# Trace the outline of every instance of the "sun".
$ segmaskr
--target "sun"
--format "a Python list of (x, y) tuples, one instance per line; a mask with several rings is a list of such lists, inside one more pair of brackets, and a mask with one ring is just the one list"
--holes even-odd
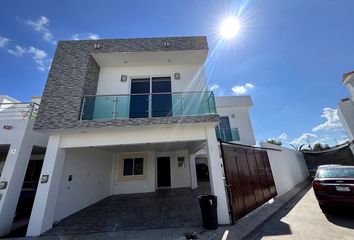
[(236, 36), (239, 32), (241, 27), (240, 22), (236, 17), (231, 16), (231, 17), (226, 18), (222, 23), (220, 30), (220, 33), (223, 39), (230, 39)]

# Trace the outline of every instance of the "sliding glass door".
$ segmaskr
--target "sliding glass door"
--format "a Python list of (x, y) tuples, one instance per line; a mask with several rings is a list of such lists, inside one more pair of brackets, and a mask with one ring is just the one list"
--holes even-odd
[[(132, 118), (145, 118), (149, 116), (149, 105), (150, 83), (150, 78), (142, 78), (140, 79), (132, 79), (131, 82), (131, 87), (130, 106), (130, 112), (129, 117)], [(134, 95), (134, 94), (138, 94), (139, 95)]]
[(129, 117), (132, 118), (161, 117), (172, 116), (172, 107), (171, 84), (171, 77), (153, 77), (151, 78), (146, 78), (132, 79), (131, 82), (130, 112)]
[(172, 107), (171, 86), (171, 78), (169, 77), (155, 77), (153, 78), (152, 79), (152, 112), (151, 116), (154, 117), (161, 117), (172, 116)]

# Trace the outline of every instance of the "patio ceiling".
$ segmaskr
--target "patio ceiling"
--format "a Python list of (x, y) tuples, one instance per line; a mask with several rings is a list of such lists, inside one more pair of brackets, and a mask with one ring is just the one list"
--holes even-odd
[(116, 152), (123, 152), (144, 151), (149, 151), (153, 150), (154, 151), (161, 152), (174, 151), (187, 149), (192, 153), (196, 152), (204, 146), (205, 141), (185, 141), (181, 142), (177, 142), (159, 143), (134, 144), (124, 145), (107, 146), (93, 147), (90, 148), (97, 148), (105, 151)]

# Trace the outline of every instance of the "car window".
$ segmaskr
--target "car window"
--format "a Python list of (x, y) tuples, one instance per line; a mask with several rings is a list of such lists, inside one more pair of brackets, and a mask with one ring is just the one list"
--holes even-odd
[(335, 168), (331, 169), (320, 169), (318, 173), (318, 178), (354, 178), (354, 168)]

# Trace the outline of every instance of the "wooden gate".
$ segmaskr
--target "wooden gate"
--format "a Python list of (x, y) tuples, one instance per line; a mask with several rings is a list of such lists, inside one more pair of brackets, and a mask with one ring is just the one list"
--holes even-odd
[(226, 181), (226, 185), (228, 190), (230, 210), (233, 222), (242, 217), (253, 210), (271, 199), (277, 195), (277, 193), (267, 153), (267, 151), (246, 146), (235, 144), (220, 142), (224, 167)]

